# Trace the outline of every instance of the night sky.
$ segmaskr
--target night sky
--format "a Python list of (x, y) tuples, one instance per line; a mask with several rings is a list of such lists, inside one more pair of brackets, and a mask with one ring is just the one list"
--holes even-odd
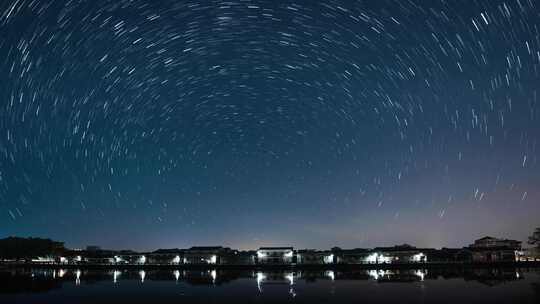
[(105, 248), (155, 249), (204, 245), (222, 245), (245, 249), (276, 245), (326, 249), (335, 246), (350, 248), (409, 243), (420, 247), (463, 246), (484, 235), (524, 240), (540, 222), (540, 167), (538, 162), (540, 129), (540, 3), (534, 0), (498, 0), (290, 1), (18, 0), (1, 0), (0, 5), (0, 236), (42, 236), (64, 241), (71, 248), (99, 245)]

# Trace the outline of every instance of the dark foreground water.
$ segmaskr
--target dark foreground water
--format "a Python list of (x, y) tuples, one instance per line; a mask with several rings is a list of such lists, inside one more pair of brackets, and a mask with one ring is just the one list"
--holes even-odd
[(54, 270), (20, 269), (0, 270), (0, 303), (99, 303), (305, 303), (502, 303), (540, 303), (540, 268), (526, 269), (444, 269), (385, 271), (381, 270), (335, 271), (276, 271), (272, 272), (216, 270), (211, 271), (155, 270), (109, 270)]

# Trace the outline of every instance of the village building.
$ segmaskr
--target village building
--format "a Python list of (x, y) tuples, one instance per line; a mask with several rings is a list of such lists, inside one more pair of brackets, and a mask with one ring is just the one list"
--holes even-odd
[(220, 263), (224, 265), (255, 265), (256, 261), (256, 251), (247, 251), (231, 250), (222, 254), (220, 258)]
[(311, 249), (306, 249), (302, 250), (298, 250), (296, 253), (296, 263), (300, 265), (313, 265), (334, 264), (334, 256), (331, 251), (319, 251)]
[(279, 265), (281, 264), (285, 265), (293, 263), (294, 251), (293, 247), (262, 247), (257, 250), (256, 255), (257, 264)]
[(370, 249), (355, 248), (357, 249), (342, 249), (338, 247), (334, 247), (331, 251), (332, 255), (332, 259), (334, 264), (361, 264), (366, 263), (367, 259), (370, 254)]
[(430, 249), (425, 251), (426, 256), (430, 263), (457, 263), (472, 262), (472, 252), (467, 248), (441, 248), (440, 250), (434, 249)]
[(368, 263), (374, 262), (378, 264), (383, 263), (402, 263), (423, 263), (427, 262), (427, 255), (423, 252), (426, 252), (430, 249), (420, 249), (413, 246), (406, 244), (389, 247), (378, 247), (373, 249), (370, 255), (367, 260)]
[(521, 243), (520, 241), (504, 239), (499, 239), (488, 236), (477, 240), (467, 248), (472, 252), (472, 261), (475, 262), (485, 263), (494, 262), (506, 262), (519, 261), (521, 253)]
[(231, 251), (230, 248), (226, 248), (221, 246), (200, 246), (196, 247), (192, 247), (184, 251), (184, 254), (182, 262), (184, 264), (211, 264), (209, 265), (221, 264), (221, 257)]

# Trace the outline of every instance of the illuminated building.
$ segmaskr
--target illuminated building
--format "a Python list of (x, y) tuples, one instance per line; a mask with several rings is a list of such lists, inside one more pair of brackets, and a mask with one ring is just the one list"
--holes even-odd
[(262, 247), (257, 250), (256, 256), (258, 264), (292, 264), (293, 262), (294, 252), (293, 247)]

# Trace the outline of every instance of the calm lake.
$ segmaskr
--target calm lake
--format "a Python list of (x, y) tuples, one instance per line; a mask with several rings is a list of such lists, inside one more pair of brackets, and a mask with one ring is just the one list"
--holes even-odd
[(0, 270), (0, 303), (133, 303), (409, 303), (540, 303), (540, 268), (518, 269), (513, 268), (497, 269), (452, 269), (446, 269), (329, 271), (247, 271), (213, 270), (196, 271), (178, 270), (84, 270), (14, 269)]

